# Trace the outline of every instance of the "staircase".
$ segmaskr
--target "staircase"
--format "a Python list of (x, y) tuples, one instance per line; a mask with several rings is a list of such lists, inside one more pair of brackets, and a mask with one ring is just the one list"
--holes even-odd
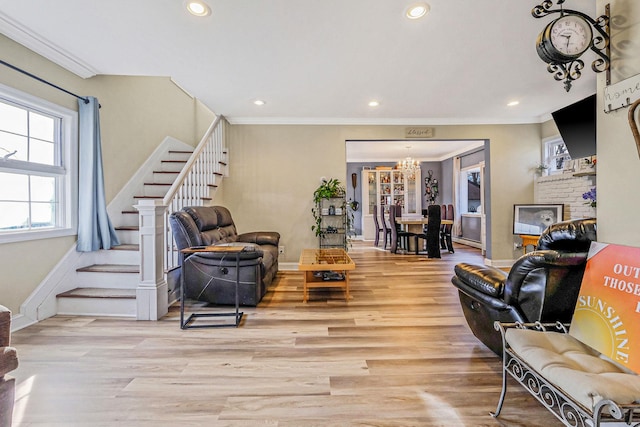
[(158, 169), (153, 171), (151, 180), (143, 183), (139, 193), (131, 201), (131, 206), (121, 211), (120, 218), (114, 218), (114, 227), (121, 244), (109, 250), (101, 250), (93, 253), (91, 264), (76, 269), (76, 288), (57, 294), (58, 314), (75, 315), (91, 315), (136, 317), (136, 291), (139, 281), (140, 268), (138, 211), (133, 207), (139, 200), (146, 199), (162, 200), (193, 152), (189, 151), (176, 151), (172, 150), (167, 152)]
[[(213, 194), (225, 174), (227, 163), (226, 149), (218, 149), (212, 156), (212, 150), (201, 147), (210, 143), (220, 118), (213, 124), (195, 151), (170, 149), (160, 155), (160, 160), (146, 166), (152, 170), (141, 173), (137, 185), (128, 184), (130, 193), (129, 204), (124, 205), (117, 214), (109, 214), (121, 244), (110, 249), (81, 254), (82, 267), (75, 267), (75, 273), (66, 274), (67, 280), (62, 291), (56, 294), (57, 314), (74, 315), (131, 317), (139, 319), (137, 293), (141, 280), (141, 255), (139, 246), (140, 238), (139, 227), (141, 214), (133, 207), (143, 200), (154, 200), (166, 206), (166, 215), (187, 205), (205, 205), (211, 202)], [(166, 243), (161, 244), (167, 251), (163, 268), (165, 275), (177, 267), (175, 249), (167, 221), (165, 221)], [(175, 280), (169, 280), (169, 302), (175, 300), (176, 294)], [(214, 162), (216, 167), (204, 167)], [(197, 181), (196, 186), (190, 181)], [(201, 176), (207, 174), (206, 180)]]

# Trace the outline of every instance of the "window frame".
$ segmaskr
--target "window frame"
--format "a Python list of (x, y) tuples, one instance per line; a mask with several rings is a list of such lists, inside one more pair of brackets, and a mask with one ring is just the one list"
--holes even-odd
[[(552, 155), (551, 151), (552, 151), (551, 147), (559, 144), (560, 143), (565, 144), (560, 134), (555, 136), (546, 138), (542, 140), (542, 154), (543, 164), (547, 165), (549, 169), (548, 172), (550, 175), (557, 174), (562, 174), (564, 169), (557, 169), (551, 165), (555, 165), (556, 159), (560, 157), (564, 157), (564, 154), (561, 156)], [(572, 159), (568, 151), (565, 154), (569, 157), (564, 161), (571, 161)]]
[(59, 177), (56, 190), (58, 198), (58, 208), (56, 212), (56, 226), (50, 228), (8, 231), (0, 231), (0, 244), (68, 236), (77, 234), (77, 192), (78, 170), (78, 112), (74, 111), (38, 97), (5, 85), (0, 84), (0, 102), (6, 102), (47, 115), (61, 119), (59, 129), (60, 135), (59, 148), (60, 166), (41, 165), (34, 163), (14, 160), (8, 165), (0, 159), (0, 172), (28, 174), (33, 173), (43, 176), (55, 176)]

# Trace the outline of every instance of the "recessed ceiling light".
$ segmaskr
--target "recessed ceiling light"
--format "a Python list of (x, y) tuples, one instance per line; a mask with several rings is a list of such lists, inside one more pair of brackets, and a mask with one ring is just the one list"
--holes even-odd
[(512, 101), (508, 103), (507, 106), (511, 107), (519, 105), (519, 101)]
[(428, 13), (430, 9), (430, 7), (427, 3), (421, 2), (413, 4), (407, 8), (406, 13), (406, 17), (410, 19), (418, 19), (422, 17)]
[(379, 101), (376, 100), (372, 100), (367, 104), (371, 107), (376, 107), (380, 105)]
[(186, 3), (186, 7), (188, 11), (192, 14), (196, 16), (202, 17), (210, 15), (211, 11), (210, 7), (207, 4), (200, 0), (187, 0)]
[(261, 100), (255, 100), (254, 103), (255, 105), (260, 106), (265, 105), (266, 103), (265, 101)]

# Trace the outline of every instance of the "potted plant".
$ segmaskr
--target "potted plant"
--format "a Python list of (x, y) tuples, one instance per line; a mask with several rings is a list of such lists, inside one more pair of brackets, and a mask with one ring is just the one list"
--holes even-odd
[(346, 214), (346, 231), (350, 230), (353, 216), (352, 210), (347, 209), (347, 204), (345, 200), (346, 190), (344, 186), (339, 180), (334, 178), (328, 180), (323, 178), (319, 187), (313, 192), (313, 199), (314, 205), (312, 209), (312, 213), (314, 218), (314, 225), (310, 228), (314, 231), (316, 236), (323, 236), (325, 232), (322, 227), (322, 200), (324, 199), (341, 198), (342, 200), (340, 207)]
[(549, 166), (543, 163), (541, 163), (536, 166), (536, 171), (539, 175), (544, 176), (546, 175), (549, 168)]

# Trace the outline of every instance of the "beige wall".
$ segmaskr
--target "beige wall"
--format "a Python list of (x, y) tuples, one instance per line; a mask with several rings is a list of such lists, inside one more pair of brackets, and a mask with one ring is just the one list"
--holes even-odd
[(554, 120), (550, 119), (551, 120), (546, 121), (541, 124), (541, 136), (543, 139), (551, 137), (559, 136), (560, 134), (556, 124)]
[[(346, 168), (345, 141), (349, 139), (403, 139), (404, 126), (361, 126), (233, 125), (230, 131), (230, 177), (225, 179), (222, 192), (216, 196), (216, 203), (228, 206), (232, 212), (239, 232), (273, 230), (281, 232), (281, 244), (285, 245), (286, 255), (279, 260), (283, 262), (296, 262), (302, 248), (318, 246), (312, 230), (312, 193), (319, 184), (321, 177), (338, 178), (345, 184)], [(540, 160), (540, 125), (476, 126), (438, 126), (435, 131), (437, 139), (489, 139), (491, 178), (493, 259), (513, 259), (512, 212), (514, 203), (531, 203), (533, 199), (532, 170)]]
[(192, 145), (196, 143), (195, 101), (176, 86), (166, 77), (97, 76), (90, 79), (91, 87), (87, 89), (89, 94), (98, 98), (101, 104), (100, 115), (102, 134), (102, 144), (105, 173), (105, 184), (107, 203), (111, 200), (158, 145), (168, 135)]
[[(98, 76), (85, 80), (61, 68), (44, 58), (0, 35), (0, 49), (4, 60), (79, 95), (90, 95), (98, 98), (102, 107), (100, 113), (107, 203), (111, 200), (162, 140), (167, 136), (172, 136), (194, 146), (213, 119), (213, 114), (203, 105), (186, 94), (166, 77), (152, 77)], [(16, 314), (24, 301), (74, 243), (76, 237), (66, 237), (0, 245), (0, 303), (8, 307)], [(0, 83), (77, 111), (77, 99), (3, 66), (0, 66)]]
[[(633, 138), (627, 118), (628, 107), (607, 114), (603, 112), (603, 93), (605, 85), (604, 75), (599, 75), (598, 80), (598, 122), (597, 153), (598, 157), (597, 172), (597, 197), (598, 237), (600, 241), (635, 246), (640, 246), (640, 223), (637, 216), (640, 211), (640, 200), (637, 189), (640, 184), (640, 157)], [(640, 73), (640, 3), (636, 0), (598, 0), (598, 12), (603, 13), (606, 2), (611, 6), (612, 84)]]

